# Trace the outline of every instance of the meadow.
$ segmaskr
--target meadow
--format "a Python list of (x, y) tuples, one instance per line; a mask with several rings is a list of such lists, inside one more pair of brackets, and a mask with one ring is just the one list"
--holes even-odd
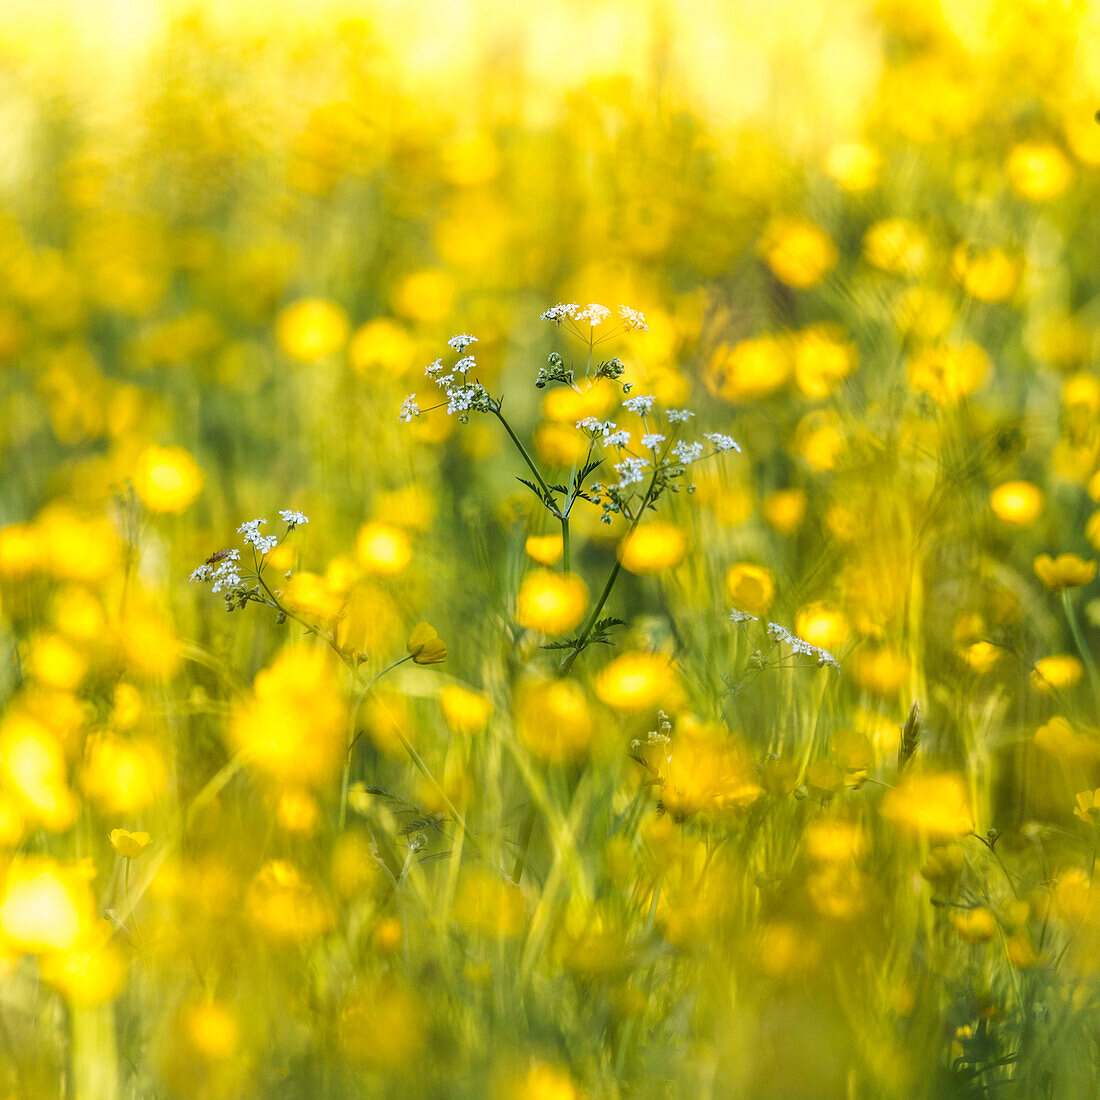
[(21, 1100), (449, 1098), (1090, 1098), (1100, 1095), (1100, 888), (1094, 881), (1100, 810), (1100, 122), (1100, 6), (1078, 0), (591, 4), (396, 3), (131, 5), (15, 4), (0, 18), (0, 1097)]

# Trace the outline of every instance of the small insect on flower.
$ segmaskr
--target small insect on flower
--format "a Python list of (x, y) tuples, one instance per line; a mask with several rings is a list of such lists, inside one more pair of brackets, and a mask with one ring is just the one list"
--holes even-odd
[(227, 547), (218, 550), (205, 560), (205, 564), (211, 566), (219, 563), (239, 553), (233, 549)]

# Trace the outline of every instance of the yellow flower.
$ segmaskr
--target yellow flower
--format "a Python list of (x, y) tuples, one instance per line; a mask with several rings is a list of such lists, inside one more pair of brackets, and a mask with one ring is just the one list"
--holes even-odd
[(804, 606), (797, 614), (795, 620), (795, 634), (811, 644), (830, 651), (836, 649), (846, 641), (850, 633), (850, 625), (847, 618), (841, 610), (829, 604), (818, 602)]
[(438, 635), (435, 629), (426, 622), (420, 622), (413, 629), (409, 636), (407, 643), (407, 651), (412, 657), (415, 663), (423, 665), (441, 663), (446, 659), (447, 650), (445, 645)]
[(806, 288), (821, 282), (835, 266), (837, 258), (837, 247), (824, 231), (808, 220), (798, 217), (783, 217), (772, 220), (766, 228), (758, 247), (761, 255), (775, 276), (786, 285), (796, 288)]
[(666, 699), (676, 688), (675, 672), (669, 659), (660, 655), (641, 652), (627, 652), (616, 658), (597, 675), (595, 686), (597, 696), (606, 704), (618, 710), (635, 710), (649, 708)]
[(595, 733), (595, 727), (590, 707), (583, 690), (577, 683), (567, 680), (529, 681), (520, 685), (515, 692), (515, 719), (519, 738), (534, 754), (549, 762), (563, 762), (577, 759), (585, 754)]
[(72, 871), (61, 868), (51, 859), (37, 857), (14, 862), (8, 871), (0, 904), (0, 930), (15, 950), (33, 953), (68, 950), (74, 946), (84, 931), (91, 925), (94, 911), (94, 901), (86, 881)]
[(828, 150), (824, 164), (824, 171), (845, 190), (853, 193), (866, 191), (872, 188), (877, 181), (881, 160), (878, 151), (863, 142), (855, 141), (834, 145)]
[(1100, 759), (1100, 742), (1094, 734), (1077, 730), (1064, 716), (1056, 715), (1035, 731), (1034, 740), (1036, 747), (1058, 759), (1079, 762), (1085, 762)]
[(415, 344), (405, 328), (387, 318), (374, 318), (357, 329), (349, 344), (348, 353), (351, 367), (359, 374), (369, 378), (378, 367), (395, 375), (406, 372), (412, 364), (416, 351)]
[(990, 941), (996, 933), (997, 925), (995, 915), (988, 909), (981, 906), (953, 914), (952, 921), (961, 939), (971, 943), (984, 943)]
[(1044, 586), (1056, 592), (1073, 587), (1080, 587), (1088, 584), (1095, 578), (1098, 564), (1094, 561), (1087, 561), (1072, 553), (1062, 553), (1055, 558), (1045, 553), (1036, 557), (1033, 563), (1034, 571)]
[(455, 733), (472, 734), (484, 728), (492, 711), (492, 702), (482, 694), (465, 689), (456, 685), (446, 685), (440, 691), (440, 704), (444, 719)]
[(1044, 499), (1042, 491), (1031, 482), (1016, 480), (1000, 484), (990, 494), (990, 505), (995, 515), (1003, 521), (1018, 526), (1027, 526), (1037, 518), (1043, 509)]
[(857, 368), (858, 358), (854, 345), (844, 339), (842, 331), (834, 331), (833, 326), (819, 325), (804, 330), (795, 337), (793, 345), (793, 365), (795, 381), (802, 394), (813, 399), (823, 399), (833, 393)]
[(944, 346), (928, 348), (916, 353), (909, 362), (908, 375), (911, 387), (916, 391), (926, 393), (938, 404), (945, 406), (955, 405), (982, 386), (991, 372), (991, 364), (988, 355), (979, 345), (970, 342), (954, 346)]
[(204, 479), (202, 471), (188, 452), (180, 447), (164, 447), (150, 446), (139, 455), (132, 477), (135, 490), (145, 507), (156, 513), (178, 513), (186, 509), (201, 491)]
[(921, 872), (922, 877), (935, 886), (947, 887), (958, 879), (965, 864), (965, 853), (963, 848), (958, 842), (932, 848)]
[(410, 542), (405, 532), (399, 528), (378, 522), (370, 522), (361, 527), (356, 540), (356, 557), (361, 567), (369, 573), (386, 576), (392, 576), (401, 573), (409, 564), (412, 554)]
[(956, 249), (953, 256), (953, 267), (955, 275), (970, 296), (981, 301), (989, 303), (1001, 302), (1011, 297), (1019, 282), (1020, 272), (1020, 263), (1002, 249), (975, 250), (963, 242)]
[(1074, 815), (1087, 824), (1100, 824), (1100, 789), (1080, 792), (1075, 796), (1077, 805), (1074, 809)]
[(111, 845), (117, 853), (127, 859), (133, 859), (140, 855), (151, 842), (150, 835), (146, 832), (138, 832), (132, 833), (124, 829), (116, 828), (109, 835)]
[(336, 303), (323, 299), (310, 298), (297, 301), (284, 308), (276, 320), (275, 333), (279, 347), (287, 356), (302, 362), (315, 362), (339, 350), (347, 340), (350, 329), (350, 323), (346, 312)]
[(927, 265), (929, 249), (927, 236), (915, 223), (903, 218), (889, 218), (873, 224), (866, 232), (863, 243), (863, 255), (869, 263), (880, 270), (891, 274), (911, 276), (919, 273)]
[(588, 600), (587, 588), (581, 578), (572, 574), (558, 574), (542, 568), (529, 573), (522, 582), (518, 597), (516, 621), (525, 628), (553, 635), (565, 633), (579, 625), (584, 615)]
[(741, 562), (730, 566), (726, 576), (726, 592), (729, 602), (739, 609), (759, 617), (766, 613), (774, 599), (776, 590), (773, 575), (764, 567), (747, 562)]
[(552, 566), (560, 560), (563, 554), (563, 537), (559, 534), (550, 534), (541, 536), (531, 536), (526, 539), (525, 546), (525, 551), (528, 557), (544, 566)]
[(637, 575), (649, 575), (659, 573), (678, 565), (683, 559), (687, 551), (687, 540), (682, 530), (673, 523), (657, 521), (639, 525), (618, 546), (618, 556), (624, 568)]
[(712, 394), (732, 403), (740, 403), (762, 398), (776, 391), (787, 379), (791, 370), (791, 358), (786, 344), (773, 336), (763, 336), (741, 341), (731, 347), (725, 344), (719, 345), (704, 372), (704, 382)]
[(933, 839), (948, 840), (963, 837), (973, 831), (974, 825), (968, 794), (962, 778), (954, 773), (908, 775), (897, 787), (888, 792), (882, 803), (883, 816), (915, 832)]
[(248, 762), (275, 780), (296, 786), (323, 787), (337, 770), (343, 756), (347, 734), (347, 706), (334, 669), (325, 651), (303, 646), (290, 646), (283, 650), (270, 665), (256, 676), (252, 694), (237, 705), (228, 728), (231, 740)]
[(795, 533), (801, 525), (806, 513), (808, 498), (805, 490), (796, 488), (777, 491), (769, 494), (762, 500), (762, 512), (769, 525), (780, 534), (789, 535)]
[(1072, 169), (1064, 153), (1056, 146), (1048, 142), (1029, 142), (1016, 145), (1010, 153), (1006, 165), (1006, 170), (1011, 187), (1023, 197), (1037, 202), (1052, 199), (1063, 193), (1071, 181)]

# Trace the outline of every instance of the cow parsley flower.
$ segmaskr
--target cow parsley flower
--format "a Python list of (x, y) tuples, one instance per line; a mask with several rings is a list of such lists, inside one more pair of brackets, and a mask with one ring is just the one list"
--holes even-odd
[(667, 409), (666, 414), (667, 419), (671, 424), (678, 423), (685, 423), (696, 415), (693, 411), (686, 409)]
[(620, 478), (619, 488), (623, 489), (644, 480), (645, 472), (649, 465), (647, 460), (632, 456), (628, 456), (618, 463), (614, 467)]
[(704, 437), (713, 443), (718, 452), (724, 452), (733, 451), (740, 453), (741, 449), (738, 443), (731, 437), (727, 435), (719, 433), (706, 433)]
[(425, 375), (428, 377), (434, 378), (445, 370), (441, 358), (438, 358), (425, 368)]
[(654, 450), (667, 440), (665, 435), (658, 433), (651, 433), (642, 436), (640, 442), (642, 446), (647, 449)]
[(671, 454), (683, 465), (689, 465), (703, 457), (703, 445), (698, 442), (679, 441), (672, 446)]
[(628, 329), (644, 331), (648, 331), (648, 327), (644, 315), (639, 311), (631, 308), (625, 305), (619, 305), (619, 314)]
[(610, 314), (610, 310), (606, 307), (597, 303), (591, 303), (583, 309), (573, 314), (575, 320), (580, 321), (586, 321), (593, 327), (600, 325)]
[(279, 510), (279, 517), (287, 524), (290, 529), (309, 523), (309, 518), (299, 511), (293, 510)]
[(417, 403), (416, 394), (410, 394), (405, 399), (400, 408), (398, 418), (401, 423), (410, 423), (412, 419), (420, 415), (421, 411)]
[(238, 550), (231, 549), (219, 552), (192, 572), (190, 581), (200, 583), (210, 582), (212, 586), (211, 591), (216, 594), (227, 588), (239, 588), (243, 583), (239, 570), (240, 555)]
[(656, 400), (655, 396), (651, 395), (639, 395), (628, 399), (623, 402), (624, 408), (641, 416), (648, 414)]
[(244, 522), (238, 529), (238, 533), (242, 535), (244, 542), (251, 545), (261, 554), (266, 554), (278, 544), (278, 538), (274, 536), (265, 536), (260, 530), (260, 526), (268, 523), (263, 517)]
[(542, 319), (555, 323), (559, 325), (567, 318), (571, 318), (576, 315), (580, 307), (575, 303), (561, 303), (550, 308), (541, 315)]
[(461, 355), (469, 345), (473, 343), (478, 342), (476, 337), (469, 334), (457, 334), (446, 341), (451, 348)]
[(773, 641), (790, 645), (795, 654), (814, 657), (821, 666), (828, 665), (840, 673), (840, 664), (829, 651), (814, 645), (799, 637), (778, 623), (770, 622), (767, 627), (767, 632)]
[(626, 430), (619, 430), (605, 434), (603, 442), (606, 447), (614, 447), (621, 448), (629, 445), (631, 438), (630, 432)]

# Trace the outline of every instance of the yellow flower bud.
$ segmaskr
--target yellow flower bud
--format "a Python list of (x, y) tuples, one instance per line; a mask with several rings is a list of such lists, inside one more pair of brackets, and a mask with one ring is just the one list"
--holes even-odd
[(439, 637), (435, 629), (425, 622), (421, 622), (415, 626), (409, 636), (407, 644), (407, 651), (412, 657), (415, 663), (423, 665), (440, 663), (445, 660), (447, 652), (445, 644)]

